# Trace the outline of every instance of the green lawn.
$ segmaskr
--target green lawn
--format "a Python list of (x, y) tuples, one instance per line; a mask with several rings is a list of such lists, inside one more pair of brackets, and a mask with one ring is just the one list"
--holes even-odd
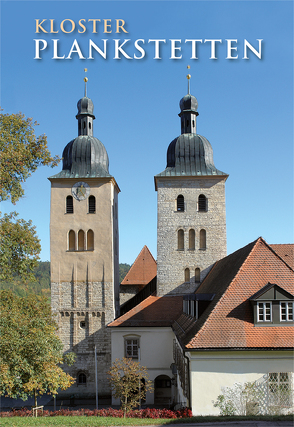
[(287, 416), (254, 416), (248, 417), (242, 416), (202, 416), (183, 419), (141, 419), (105, 417), (97, 417), (93, 416), (89, 417), (85, 416), (68, 416), (42, 417), (37, 418), (27, 417), (6, 417), (0, 418), (0, 426), (11, 427), (52, 427), (56, 426), (61, 427), (85, 427), (128, 426), (161, 425), (184, 423), (217, 422), (248, 420), (271, 421), (293, 421), (293, 415), (289, 415)]
[(160, 424), (162, 424), (169, 420), (155, 419), (132, 419), (128, 418), (124, 419), (123, 418), (86, 416), (56, 416), (54, 417), (41, 417), (37, 418), (27, 417), (10, 417), (0, 418), (0, 426), (26, 427), (38, 426), (39, 427), (48, 426), (69, 427), (67, 426), (78, 427), (115, 426), (138, 426)]

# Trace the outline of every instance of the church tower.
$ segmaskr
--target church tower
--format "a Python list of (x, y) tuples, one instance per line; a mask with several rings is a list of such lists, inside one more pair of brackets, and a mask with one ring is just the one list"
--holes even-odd
[(180, 103), (181, 135), (174, 139), (170, 144), (167, 151), (167, 166), (163, 172), (155, 176), (155, 188), (158, 194), (157, 247), (157, 294), (161, 296), (167, 294), (190, 293), (195, 291), (209, 270), (210, 266), (216, 261), (226, 256), (226, 219), (225, 196), (225, 182), (228, 175), (216, 169), (213, 160), (213, 151), (211, 145), (207, 139), (196, 132), (196, 123), (198, 104), (197, 99), (190, 94), (189, 80), (191, 76), (188, 73), (188, 94), (181, 99)]
[(57, 314), (59, 329), (58, 333), (64, 345), (64, 352), (73, 351), (78, 355), (75, 364), (65, 369), (76, 379), (76, 383), (65, 393), (70, 395), (91, 396), (95, 395), (95, 345), (96, 349), (98, 370), (98, 386), (100, 395), (111, 395), (106, 373), (110, 366), (111, 358), (110, 333), (105, 326), (117, 316), (119, 305), (118, 216), (118, 198), (119, 188), (113, 176), (109, 175), (109, 161), (107, 152), (102, 142), (93, 136), (94, 107), (91, 99), (86, 96), (86, 77), (85, 79), (85, 96), (77, 103), (78, 136), (67, 144), (63, 151), (63, 167), (61, 172), (49, 178), (51, 185), (50, 247), (51, 253), (51, 303), (53, 312)]

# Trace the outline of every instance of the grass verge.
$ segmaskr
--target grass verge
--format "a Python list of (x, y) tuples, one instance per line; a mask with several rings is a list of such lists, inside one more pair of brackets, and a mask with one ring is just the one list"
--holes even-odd
[(244, 421), (293, 421), (293, 415), (279, 416), (266, 416), (202, 416), (178, 419), (149, 419), (127, 418), (101, 417), (74, 416), (70, 417), (61, 416), (32, 418), (33, 417), (6, 417), (0, 418), (0, 426), (15, 427), (68, 427), (97, 427), (120, 426), (131, 426), (164, 425), (184, 423), (182, 424), (191, 423), (196, 424), (198, 423)]

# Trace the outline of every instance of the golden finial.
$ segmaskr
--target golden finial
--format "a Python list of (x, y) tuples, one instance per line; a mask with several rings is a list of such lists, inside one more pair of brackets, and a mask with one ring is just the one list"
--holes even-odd
[[(84, 77), (85, 87), (85, 95), (84, 95), (86, 98), (87, 94), (86, 96), (86, 91), (87, 87), (86, 86), (88, 79), (87, 77)], [(86, 67), (84, 70), (84, 72), (87, 72), (88, 71)]]
[[(187, 76), (186, 76), (188, 80), (188, 94), (190, 94), (190, 84), (191, 74), (187, 74)], [(189, 66), (188, 64), (187, 69), (190, 69), (190, 65)]]

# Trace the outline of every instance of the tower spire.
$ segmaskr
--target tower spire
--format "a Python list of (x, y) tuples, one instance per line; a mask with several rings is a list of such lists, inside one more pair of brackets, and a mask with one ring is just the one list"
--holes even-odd
[[(87, 83), (88, 79), (85, 75), (84, 79), (85, 85), (84, 97), (87, 97)], [(87, 68), (85, 68), (84, 70), (85, 74), (87, 72)]]
[[(84, 135), (93, 136), (93, 121), (95, 117), (93, 113), (94, 107), (93, 103), (91, 99), (87, 97), (87, 84), (88, 78), (84, 77), (85, 86), (84, 97), (79, 100), (77, 105), (78, 109), (78, 114), (75, 116), (78, 120), (78, 135)], [(87, 72), (87, 68), (85, 68), (84, 71)]]
[[(188, 94), (190, 94), (190, 83), (191, 75), (190, 74), (186, 74), (188, 75), (186, 76), (188, 81)], [(190, 69), (190, 65), (189, 66), (188, 64), (187, 69)]]

